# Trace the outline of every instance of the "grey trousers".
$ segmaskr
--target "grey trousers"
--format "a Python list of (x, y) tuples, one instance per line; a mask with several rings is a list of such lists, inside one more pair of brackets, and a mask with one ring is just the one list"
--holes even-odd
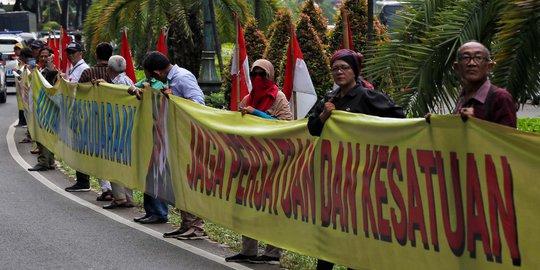
[[(247, 256), (257, 256), (258, 248), (258, 241), (256, 240), (243, 235), (242, 238), (242, 250), (240, 253)], [(265, 251), (263, 255), (270, 257), (276, 258), (280, 258), (282, 249), (279, 248), (271, 245), (267, 244), (265, 248)]]
[(130, 202), (132, 202), (132, 190), (125, 187), (119, 184), (111, 182), (111, 184), (113, 196), (116, 201), (121, 200), (126, 200)]
[(204, 230), (204, 220), (201, 218), (189, 213), (184, 211), (179, 211), (181, 212), (181, 216), (182, 222), (181, 226), (185, 228), (193, 228), (202, 231)]

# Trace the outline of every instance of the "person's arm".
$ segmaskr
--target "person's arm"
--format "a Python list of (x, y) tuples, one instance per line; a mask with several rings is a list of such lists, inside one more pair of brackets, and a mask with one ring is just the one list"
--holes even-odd
[(274, 118), (281, 120), (293, 120), (293, 115), (290, 108), (290, 105), (286, 98), (285, 94), (284, 94), (280, 91), (277, 96), (272, 107), (273, 111), (270, 111), (273, 115)]
[(184, 98), (189, 99), (195, 102), (200, 104), (205, 105), (204, 99), (204, 95), (198, 84), (196, 79), (193, 74), (189, 73), (184, 75), (180, 78), (181, 84), (180, 82), (180, 86), (182, 89), (183, 94), (182, 92)]
[(320, 133), (321, 135), (324, 124), (325, 123), (321, 120), (320, 115), (323, 112), (325, 100), (323, 98), (321, 101), (314, 105), (314, 107), (313, 107), (308, 115), (308, 121), (307, 125), (309, 131), (312, 136), (320, 136)]

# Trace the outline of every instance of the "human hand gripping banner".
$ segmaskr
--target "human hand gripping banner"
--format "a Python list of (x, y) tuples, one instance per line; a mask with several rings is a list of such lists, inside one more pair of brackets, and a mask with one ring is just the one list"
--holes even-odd
[(327, 122), (320, 138), (309, 136), (305, 121), (274, 121), (206, 107), (174, 96), (168, 98), (148, 88), (140, 102), (126, 93), (126, 88), (104, 84), (97, 86), (60, 82), (51, 88), (44, 88), (41, 80), (33, 80), (33, 116), (29, 125), (33, 136), (74, 168), (98, 177), (109, 179), (162, 198), (182, 209), (248, 236), (283, 248), (359, 269), (540, 269), (537, 247), (540, 242), (539, 192), (540, 136), (474, 119), (464, 122), (457, 116), (432, 116), (430, 125), (423, 119), (389, 119), (335, 111)]

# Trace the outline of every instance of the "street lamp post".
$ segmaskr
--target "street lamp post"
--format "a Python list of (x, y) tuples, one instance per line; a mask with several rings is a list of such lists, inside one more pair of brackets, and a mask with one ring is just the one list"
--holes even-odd
[(203, 31), (204, 35), (204, 44), (202, 53), (201, 64), (201, 72), (199, 77), (198, 82), (201, 88), (205, 94), (208, 94), (219, 91), (221, 85), (221, 81), (218, 76), (216, 71), (215, 60), (215, 50), (214, 35), (216, 34), (213, 30), (212, 19), (212, 15), (210, 7), (211, 3), (212, 4), (211, 0), (204, 0), (203, 3), (204, 27)]

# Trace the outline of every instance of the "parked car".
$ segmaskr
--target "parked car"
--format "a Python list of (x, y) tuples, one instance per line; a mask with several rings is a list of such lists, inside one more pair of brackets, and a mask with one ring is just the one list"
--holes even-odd
[(4, 65), (0, 63), (0, 103), (5, 103), (7, 99), (7, 92), (6, 79), (4, 69), (5, 71), (5, 67)]
[(2, 53), (0, 57), (0, 62), (4, 67), (4, 71), (2, 72), (5, 76), (5, 82), (7, 86), (11, 86), (15, 85), (15, 78), (13, 72), (13, 70), (17, 68), (17, 57), (13, 51), (9, 52)]
[(2, 53), (2, 63), (6, 66), (2, 72), (4, 74), (6, 83), (8, 85), (15, 85), (15, 78), (12, 71), (17, 66), (17, 62), (15, 54), (13, 52), (13, 47), (18, 43), (23, 43), (23, 39), (17, 35), (9, 34), (0, 34), (0, 53)]
[(376, 11), (378, 14), (380, 22), (388, 27), (388, 31), (391, 35), (393, 29), (401, 27), (399, 23), (400, 19), (398, 12), (405, 9), (402, 2), (398, 1), (376, 1)]

